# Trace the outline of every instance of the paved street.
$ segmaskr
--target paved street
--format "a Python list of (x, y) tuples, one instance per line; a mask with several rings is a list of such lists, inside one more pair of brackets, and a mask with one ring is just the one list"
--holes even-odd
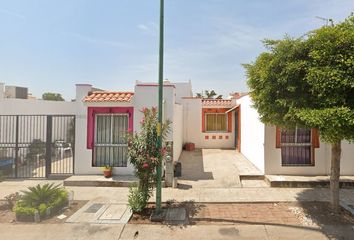
[(157, 240), (165, 239), (174, 240), (201, 239), (208, 239), (212, 240), (221, 239), (245, 239), (249, 240), (254, 239), (276, 240), (274, 239), (290, 240), (307, 239), (311, 240), (338, 239), (351, 239), (354, 233), (352, 227), (327, 226), (323, 228), (296, 227), (281, 225), (239, 225), (235, 226), (231, 225), (210, 225), (179, 227), (174, 227), (155, 225), (149, 225), (117, 224), (113, 225), (95, 224), (0, 224), (0, 239), (23, 240), (92, 240), (96, 239), (103, 240), (134, 240), (132, 239)]

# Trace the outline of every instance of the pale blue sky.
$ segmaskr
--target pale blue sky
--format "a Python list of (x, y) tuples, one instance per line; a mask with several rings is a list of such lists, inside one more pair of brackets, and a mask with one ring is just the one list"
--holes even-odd
[[(74, 97), (75, 83), (90, 83), (97, 87), (112, 90), (133, 90), (135, 80), (150, 81), (157, 81), (158, 65), (158, 28), (159, 0), (0, 0), (0, 81), (10, 85), (28, 86), (31, 93), (38, 97), (45, 91), (60, 92), (67, 100)], [(244, 71), (241, 64), (251, 62), (263, 49), (261, 40), (265, 38), (280, 38), (287, 34), (294, 36), (299, 36), (308, 31), (321, 26), (325, 23), (315, 16), (333, 18), (335, 22), (341, 21), (354, 10), (354, 0), (230, 0), (165, 0), (165, 66), (164, 77), (172, 81), (187, 81), (191, 78), (194, 92), (198, 92), (204, 89), (214, 89), (218, 92), (225, 95), (233, 91), (247, 91)]]

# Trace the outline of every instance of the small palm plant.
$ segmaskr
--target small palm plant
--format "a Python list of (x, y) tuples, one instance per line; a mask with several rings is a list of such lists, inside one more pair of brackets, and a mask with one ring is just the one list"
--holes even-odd
[(37, 210), (41, 218), (49, 217), (52, 214), (59, 212), (62, 208), (68, 204), (68, 192), (63, 188), (57, 185), (47, 183), (42, 185), (38, 184), (37, 186), (32, 187), (28, 187), (28, 191), (22, 191), (21, 190), (22, 194), (19, 199), (16, 203), (13, 209), (16, 215), (16, 219), (22, 221), (33, 221)]
[(52, 202), (57, 198), (60, 193), (61, 189), (59, 185), (54, 185), (54, 183), (48, 184), (50, 183), (47, 183), (43, 185), (38, 184), (37, 186), (33, 187), (28, 187), (29, 191), (21, 191), (23, 194), (21, 200), (26, 206), (30, 206), (35, 208), (39, 207), (40, 204), (48, 204)]

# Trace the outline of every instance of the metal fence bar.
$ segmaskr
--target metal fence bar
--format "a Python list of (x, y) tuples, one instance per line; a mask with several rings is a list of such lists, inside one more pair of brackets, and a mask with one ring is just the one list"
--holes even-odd
[(52, 141), (51, 143), (52, 135), (52, 123), (53, 117), (51, 116), (47, 116), (46, 136), (46, 153), (45, 158), (46, 164), (46, 168), (45, 175), (47, 179), (50, 175), (51, 173), (51, 169), (52, 147)]
[(52, 174), (73, 174), (74, 166), (75, 130), (75, 115), (41, 115), (0, 115), (0, 170), (5, 170), (8, 177), (17, 178), (41, 178), (48, 177)]
[(18, 156), (19, 148), (18, 144), (19, 140), (19, 116), (16, 116), (16, 124), (15, 122), (16, 126), (15, 135), (16, 133), (15, 138), (15, 178), (19, 177), (18, 176), (18, 164), (19, 160)]

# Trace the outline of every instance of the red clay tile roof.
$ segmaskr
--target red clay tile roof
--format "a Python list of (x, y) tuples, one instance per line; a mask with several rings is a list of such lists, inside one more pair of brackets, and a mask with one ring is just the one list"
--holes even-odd
[(232, 103), (231, 99), (203, 99), (202, 101), (202, 105), (205, 106), (230, 106)]
[(83, 101), (86, 102), (130, 102), (134, 94), (133, 92), (117, 92), (99, 91), (89, 92), (88, 96), (85, 97)]

